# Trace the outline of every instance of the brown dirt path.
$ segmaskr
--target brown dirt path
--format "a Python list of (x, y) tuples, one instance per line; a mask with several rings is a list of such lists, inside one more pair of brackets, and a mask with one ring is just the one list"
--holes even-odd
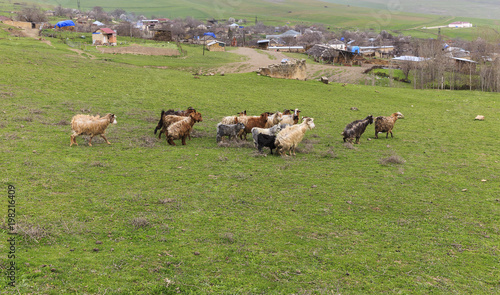
[[(217, 69), (217, 72), (222, 73), (241, 73), (254, 72), (262, 67), (266, 67), (272, 64), (276, 64), (280, 63), (282, 59), (293, 59), (280, 52), (258, 50), (250, 48), (238, 47), (236, 50), (228, 51), (229, 52), (241, 55), (246, 57), (247, 61), (238, 62), (229, 64)], [(307, 79), (318, 79), (323, 76), (329, 77), (329, 81), (343, 83), (349, 83), (356, 84), (364, 78), (363, 72), (370, 66), (355, 67), (326, 65), (307, 63)]]

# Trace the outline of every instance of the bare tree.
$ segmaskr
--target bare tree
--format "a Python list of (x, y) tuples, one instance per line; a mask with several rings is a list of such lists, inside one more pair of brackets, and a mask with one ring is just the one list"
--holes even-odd
[(41, 7), (34, 6), (32, 7), (24, 8), (17, 14), (17, 18), (19, 21), (30, 22), (45, 22), (48, 20), (47, 17), (44, 13), (40, 8)]

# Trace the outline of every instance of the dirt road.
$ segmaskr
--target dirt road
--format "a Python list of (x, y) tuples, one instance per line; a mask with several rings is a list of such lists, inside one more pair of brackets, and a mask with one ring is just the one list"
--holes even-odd
[[(282, 59), (291, 59), (281, 52), (257, 50), (250, 48), (239, 47), (235, 50), (229, 51), (229, 52), (241, 55), (247, 57), (246, 61), (228, 64), (222, 67), (217, 70), (218, 73), (241, 73), (254, 72), (262, 67), (266, 67), (272, 64), (276, 64), (280, 63)], [(367, 69), (368, 66), (358, 67), (338, 66), (315, 64), (307, 64), (307, 79), (318, 79), (323, 76), (328, 77), (329, 81), (344, 83), (357, 83), (364, 78), (363, 72)]]

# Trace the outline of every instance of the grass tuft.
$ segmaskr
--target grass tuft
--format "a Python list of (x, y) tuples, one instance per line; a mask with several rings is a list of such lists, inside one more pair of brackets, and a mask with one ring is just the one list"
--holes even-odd
[(162, 199), (157, 202), (160, 204), (165, 204), (172, 203), (176, 201), (176, 199), (172, 198), (164, 198), (166, 199)]
[(155, 147), (155, 146), (157, 142), (157, 138), (152, 136), (144, 135), (139, 138), (140, 146), (143, 147), (150, 148)]
[(15, 226), (15, 231), (19, 235), (25, 238), (25, 240), (29, 242), (30, 241), (37, 243), (39, 243), (41, 239), (45, 238), (45, 237), (49, 236), (49, 234), (44, 228), (40, 226), (22, 222), (23, 221), (18, 221), (16, 225)]
[(390, 157), (380, 159), (379, 162), (381, 165), (385, 165), (385, 166), (394, 164), (399, 165), (399, 164), (403, 164), (406, 162), (402, 157), (395, 155), (388, 156)]
[(138, 217), (131, 220), (131, 222), (132, 226), (136, 229), (149, 227), (150, 225), (149, 220), (143, 217)]
[(345, 142), (344, 144), (343, 142), (343, 146), (348, 149), (356, 150), (357, 149), (353, 144), (349, 142)]

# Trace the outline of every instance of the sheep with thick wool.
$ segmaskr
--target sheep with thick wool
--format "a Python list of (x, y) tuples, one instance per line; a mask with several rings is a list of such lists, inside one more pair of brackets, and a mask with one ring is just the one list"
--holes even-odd
[(390, 132), (392, 138), (394, 136), (393, 135), (392, 131), (397, 120), (404, 117), (400, 112), (395, 112), (397, 113), (394, 113), (390, 116), (380, 116), (375, 119), (375, 138), (379, 139), (378, 138), (378, 133), (382, 133), (385, 132), (387, 133), (386, 137), (387, 139)]
[(247, 120), (246, 111), (245, 109), (244, 111), (237, 113), (237, 116), (227, 116), (222, 119), (220, 123), (224, 124), (225, 125), (230, 125), (240, 123), (246, 124)]
[(361, 120), (357, 120), (352, 122), (347, 125), (346, 126), (344, 130), (341, 134), (343, 136), (343, 140), (345, 143), (347, 138), (352, 144), (353, 138), (356, 138), (355, 144), (359, 144), (359, 140), (368, 125), (373, 123), (373, 117), (374, 116), (370, 115), (365, 118), (366, 119)]
[(258, 134), (275, 135), (282, 130), (280, 129), (282, 129), (280, 124), (277, 125), (275, 125), (270, 128), (263, 128), (255, 127), (251, 129), (251, 131), (254, 143), (257, 148), (258, 145)]
[(181, 120), (170, 125), (167, 129), (167, 140), (170, 145), (176, 145), (173, 140), (182, 139), (182, 145), (186, 145), (185, 139), (189, 136), (194, 124), (202, 121), (202, 117), (199, 112), (189, 113), (189, 116)]
[(314, 118), (302, 117), (303, 122), (300, 124), (293, 125), (283, 130), (276, 135), (276, 139), (275, 144), (277, 153), (283, 156), (288, 152), (292, 155), (295, 155), (295, 151), (297, 146), (302, 140), (306, 131), (315, 128)]
[(88, 144), (92, 146), (91, 142), (93, 137), (99, 135), (105, 140), (107, 144), (111, 144), (105, 136), (106, 129), (110, 123), (115, 124), (117, 123), (115, 114), (108, 113), (103, 117), (98, 116), (93, 116), (80, 114), (73, 117), (71, 123), (72, 133), (70, 139), (70, 146), (74, 145), (72, 144), (78, 145), (76, 141), (76, 137), (80, 135), (88, 135), (90, 136)]
[(273, 113), (268, 113), (268, 116), (266, 124), (264, 127), (265, 128), (270, 128), (278, 124), (279, 124), (282, 119), (282, 113), (278, 111), (279, 112)]
[[(190, 107), (186, 110), (179, 111), (175, 111), (172, 109), (170, 109), (166, 111), (162, 110), (160, 117), (160, 119), (154, 131), (154, 134), (156, 134), (158, 130), (162, 129), (161, 130), (158, 137), (160, 140), (162, 132), (163, 133), (167, 134), (166, 133), (168, 126), (173, 123), (181, 120), (187, 117), (191, 113), (195, 113), (196, 111), (194, 108)], [(167, 115), (168, 116), (173, 116), (175, 117), (170, 117), (170, 120), (166, 120)]]
[(285, 110), (283, 113), (280, 123), (293, 125), (298, 123), (301, 111), (299, 109), (295, 109), (293, 113), (292, 114), (290, 110)]
[(237, 139), (237, 135), (246, 127), (243, 123), (230, 124), (226, 124), (218, 123), (217, 126), (216, 142), (218, 143), (222, 140), (224, 136), (228, 136), (229, 140), (233, 139)]

